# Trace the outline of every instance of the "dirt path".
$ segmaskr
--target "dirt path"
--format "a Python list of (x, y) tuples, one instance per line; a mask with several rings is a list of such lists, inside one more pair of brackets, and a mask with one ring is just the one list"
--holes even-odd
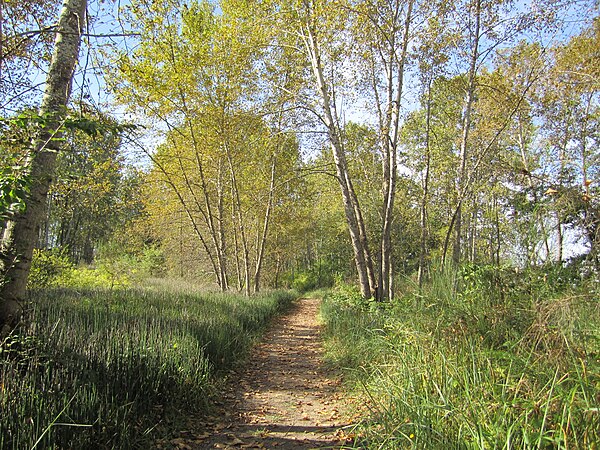
[(291, 449), (342, 448), (345, 442), (344, 426), (350, 425), (344, 420), (342, 399), (337, 391), (340, 380), (323, 366), (319, 324), (317, 318), (319, 301), (315, 299), (300, 299), (287, 315), (279, 319), (266, 334), (264, 340), (254, 350), (244, 370), (233, 381), (224, 395), (221, 415), (190, 428), (207, 430), (183, 433), (181, 437), (170, 441), (173, 446), (185, 449), (238, 449), (242, 448)]

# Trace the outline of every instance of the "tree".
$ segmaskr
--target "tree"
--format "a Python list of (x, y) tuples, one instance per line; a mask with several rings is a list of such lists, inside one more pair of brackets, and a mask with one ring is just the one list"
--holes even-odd
[(59, 3), (52, 0), (31, 0), (27, 1), (13, 0), (5, 0), (0, 3), (0, 99), (0, 115), (6, 118), (19, 111), (32, 107), (39, 102), (39, 93), (33, 73), (41, 73), (49, 61), (52, 49), (52, 39), (55, 35), (52, 31), (52, 21), (57, 15)]
[(325, 78), (327, 57), (323, 48), (325, 41), (325, 36), (333, 35), (333, 30), (323, 28), (322, 23), (328, 20), (326, 13), (331, 13), (333, 5), (323, 2), (306, 0), (299, 5), (296, 32), (300, 38), (307, 59), (311, 65), (316, 91), (320, 101), (320, 112), (317, 113), (326, 129), (335, 166), (337, 179), (340, 186), (346, 219), (351, 239), (358, 275), (361, 292), (365, 298), (370, 298), (376, 295), (376, 284), (372, 260), (361, 210), (349, 172), (343, 142), (343, 136), (335, 99), (335, 87)]
[(0, 327), (3, 334), (16, 324), (21, 314), (34, 245), (37, 239), (40, 225), (45, 216), (47, 194), (54, 174), (57, 153), (60, 147), (61, 124), (64, 120), (71, 89), (74, 70), (78, 60), (81, 37), (85, 24), (86, 0), (64, 0), (56, 31), (54, 51), (47, 77), (45, 90), (40, 109), (40, 115), (46, 122), (33, 143), (27, 167), (31, 181), (30, 192), (26, 201), (25, 211), (17, 214), (5, 228), (0, 250), (0, 271), (5, 280), (0, 290)]
[[(215, 13), (209, 2), (197, 2), (181, 7), (174, 1), (151, 6), (143, 2), (131, 2), (132, 20), (141, 31), (143, 39), (134, 54), (114, 54), (121, 73), (114, 88), (121, 102), (160, 121), (164, 129), (164, 141), (155, 152), (146, 150), (152, 162), (151, 180), (155, 183), (153, 198), (168, 195), (168, 208), (183, 233), (191, 232), (197, 240), (193, 253), (206, 264), (217, 285), (224, 291), (233, 286), (249, 294), (260, 289), (262, 269), (270, 235), (269, 229), (279, 198), (279, 178), (287, 178), (298, 162), (298, 147), (293, 134), (285, 130), (284, 119), (287, 95), (274, 95), (273, 82), (281, 82), (282, 92), (291, 90), (288, 70), (272, 70), (280, 55), (266, 51), (267, 28), (258, 26), (246, 5), (232, 0), (220, 4), (220, 14)], [(154, 208), (150, 205), (150, 220), (165, 220), (152, 212)], [(175, 241), (175, 237), (160, 233), (165, 242)]]
[[(427, 260), (429, 251), (428, 246), (429, 235), (428, 224), (430, 187), (432, 168), (432, 157), (433, 143), (435, 136), (432, 123), (434, 106), (433, 91), (435, 80), (444, 74), (448, 58), (447, 54), (449, 42), (449, 37), (445, 33), (447, 18), (445, 8), (439, 7), (435, 16), (429, 18), (420, 40), (420, 44), (416, 50), (416, 57), (418, 61), (419, 77), (422, 91), (421, 96), (421, 104), (425, 109), (425, 120), (416, 118), (419, 129), (412, 132), (418, 137), (416, 142), (412, 142), (413, 146), (422, 148), (421, 154), (416, 155), (416, 161), (415, 173), (420, 174), (422, 191), (420, 205), (420, 239), (419, 262), (417, 278), (419, 289), (422, 289), (428, 268)], [(408, 129), (412, 126), (409, 119), (406, 124)]]
[[(526, 11), (516, 11), (509, 8), (510, 3), (502, 0), (468, 0), (462, 4), (455, 4), (453, 9), (457, 31), (456, 51), (458, 59), (464, 63), (464, 99), (460, 122), (461, 136), (458, 145), (459, 164), (456, 175), (456, 205), (448, 230), (443, 258), (445, 262), (450, 235), (454, 231), (454, 241), (452, 258), (455, 263), (459, 263), (461, 259), (461, 250), (464, 239), (462, 213), (465, 200), (471, 192), (471, 184), (479, 161), (489, 152), (498, 138), (510, 121), (515, 111), (510, 114), (500, 129), (493, 134), (491, 141), (483, 142), (481, 146), (473, 146), (470, 135), (472, 127), (472, 114), (476, 105), (479, 86), (478, 76), (498, 47), (510, 45), (526, 30), (534, 26), (541, 26), (546, 18), (532, 10)], [(518, 102), (525, 95), (526, 91), (521, 93)]]
[(47, 219), (43, 225), (39, 246), (43, 248), (65, 248), (74, 263), (84, 262), (90, 264), (99, 245), (110, 238), (114, 231), (125, 228), (125, 224), (141, 211), (135, 190), (138, 188), (138, 174), (127, 166), (121, 154), (122, 139), (116, 121), (83, 107), (88, 117), (93, 117), (99, 127), (105, 128), (102, 133), (90, 135), (80, 130), (73, 130), (64, 134), (64, 148), (58, 156), (55, 180), (49, 192)]
[(376, 110), (379, 146), (381, 157), (382, 182), (381, 235), (379, 239), (379, 251), (377, 293), (378, 299), (385, 300), (392, 299), (393, 293), (392, 249), (391, 240), (394, 207), (396, 192), (402, 97), (403, 96), (405, 71), (408, 66), (408, 50), (413, 34), (415, 9), (419, 6), (415, 0), (396, 0), (391, 2), (365, 1), (357, 5), (354, 26), (354, 35), (357, 45), (360, 66), (365, 68), (368, 75), (364, 81), (371, 94), (371, 98)]
[[(312, 104), (304, 106), (317, 116), (326, 130), (339, 184), (362, 295), (367, 298), (390, 299), (392, 290), (391, 249), (391, 235), (397, 176), (397, 146), (401, 116), (400, 109), (413, 15), (414, 1), (392, 2), (365, 1), (354, 4), (323, 1), (304, 1), (294, 5), (292, 17), (285, 17), (287, 28), (299, 38), (298, 51), (311, 66), (314, 92), (319, 101), (316, 108)], [(345, 138), (344, 111), (340, 109), (343, 91), (348, 91), (353, 87), (360, 93), (368, 92), (375, 104), (382, 174), (381, 233), (377, 233), (377, 271), (375, 265), (364, 215), (349, 168)], [(344, 63), (346, 57), (360, 66), (368, 76), (358, 76), (360, 85), (344, 84), (349, 67)]]
[(591, 256), (597, 257), (599, 236), (598, 232), (600, 218), (597, 194), (599, 186), (595, 182), (600, 173), (600, 160), (598, 156), (598, 129), (600, 117), (600, 107), (598, 103), (598, 90), (600, 86), (600, 76), (597, 63), (597, 53), (600, 48), (600, 20), (596, 18), (591, 25), (562, 45), (557, 45), (554, 49), (554, 63), (546, 78), (546, 82), (540, 94), (539, 113), (542, 120), (542, 131), (545, 142), (551, 151), (546, 162), (549, 168), (548, 193), (554, 210), (556, 235), (558, 239), (556, 257), (559, 262), (563, 260), (564, 235), (569, 227), (575, 227), (586, 235)]

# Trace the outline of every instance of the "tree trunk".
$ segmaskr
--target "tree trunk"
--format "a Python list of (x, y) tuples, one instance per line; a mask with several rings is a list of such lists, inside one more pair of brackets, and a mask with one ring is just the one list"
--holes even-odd
[[(219, 285), (222, 292), (228, 291), (228, 280), (225, 247), (226, 243), (223, 232), (222, 223), (218, 223), (219, 227), (215, 224), (213, 210), (213, 206), (210, 197), (201, 154), (201, 148), (196, 135), (196, 128), (191, 120), (192, 115), (189, 110), (186, 95), (179, 86), (179, 95), (183, 106), (183, 110), (187, 118), (186, 122), (192, 140), (194, 152), (194, 158), (200, 179), (204, 206), (202, 206), (197, 198), (193, 187), (189, 184), (185, 170), (181, 163), (181, 159), (179, 160), (181, 167), (181, 172), (188, 186), (189, 191), (204, 219), (209, 231), (216, 259), (214, 264)], [(217, 209), (220, 217), (222, 216), (222, 198), (221, 181), (221, 164), (219, 164), (218, 189)], [(172, 59), (175, 67), (175, 56), (173, 51)]]
[[(368, 264), (370, 258), (365, 257), (370, 255), (368, 248), (364, 246), (366, 237), (364, 233), (361, 240), (361, 225), (364, 230), (364, 223), (360, 223), (362, 216), (356, 214), (360, 210), (350, 178), (340, 134), (335, 121), (327, 85), (324, 78), (323, 71), (317, 39), (310, 23), (306, 24), (304, 39), (307, 52), (321, 97), (324, 114), (323, 120), (327, 130), (336, 170), (337, 177), (341, 190), (345, 213), (355, 259), (361, 293), (366, 299), (374, 296), (375, 287), (370, 280)], [(371, 265), (370, 272), (374, 273)]]
[[(563, 257), (564, 240), (562, 222), (560, 213), (557, 208), (556, 214), (556, 218), (557, 224), (556, 223), (557, 241), (557, 254), (556, 261), (559, 265), (562, 261)], [(549, 253), (546, 260), (551, 261), (551, 256)]]
[(460, 152), (461, 164), (458, 176), (458, 189), (459, 195), (457, 209), (454, 226), (455, 238), (453, 252), (453, 261), (456, 265), (460, 263), (461, 255), (462, 224), (462, 214), (463, 196), (459, 194), (463, 191), (463, 185), (466, 181), (468, 153), (468, 142), (471, 123), (471, 114), (475, 96), (475, 81), (477, 70), (477, 62), (479, 55), (480, 23), (481, 15), (481, 0), (476, 0), (475, 11), (475, 25), (473, 46), (471, 50), (471, 56), (466, 97), (462, 125), (462, 131), (460, 147)]
[(57, 153), (60, 141), (56, 139), (60, 134), (60, 129), (70, 95), (74, 71), (78, 60), (82, 33), (85, 25), (86, 0), (64, 0), (58, 23), (54, 50), (46, 81), (45, 90), (40, 109), (40, 116), (51, 118), (35, 141), (30, 160), (31, 190), (26, 202), (26, 210), (14, 217), (10, 233), (6, 233), (2, 242), (0, 270), (5, 280), (0, 292), (0, 333), (4, 334), (17, 324), (22, 313), (27, 280), (31, 266), (31, 260), (35, 243), (38, 238), (39, 228), (46, 215), (47, 195), (55, 170)]
[(420, 221), (421, 223), (419, 264), (418, 273), (418, 278), (419, 292), (423, 287), (426, 269), (427, 237), (427, 210), (429, 189), (431, 158), (431, 111), (432, 101), (431, 97), (432, 93), (432, 79), (429, 79), (427, 86), (426, 126), (425, 135), (425, 171), (423, 179), (423, 193), (421, 201)]
[(242, 209), (237, 179), (234, 164), (228, 144), (225, 145), (226, 154), (228, 161), (231, 181), (232, 197), (232, 210), (237, 219), (237, 227), (238, 227), (242, 243), (243, 257), (242, 261), (244, 266), (244, 289), (246, 296), (250, 296), (251, 291), (250, 280), (250, 267), (248, 242), (245, 229), (245, 222)]
[(257, 242), (257, 257), (254, 278), (254, 292), (257, 293), (260, 289), (260, 279), (262, 266), (264, 258), (265, 247), (267, 239), (269, 225), (274, 198), (276, 171), (276, 157), (273, 153), (271, 164), (271, 173), (269, 189), (269, 195), (264, 220), (262, 232)]
[[(397, 146), (399, 137), (400, 117), (400, 105), (403, 91), (404, 69), (409, 44), (410, 28), (412, 17), (413, 0), (409, 0), (404, 24), (400, 55), (397, 54), (395, 34), (392, 32), (390, 47), (388, 74), (386, 121), (382, 134), (384, 149), (384, 194), (382, 218), (383, 216), (381, 243), (380, 276), (378, 298), (382, 300), (392, 300), (393, 292), (392, 286), (391, 235), (393, 220), (393, 212), (396, 193), (397, 171)], [(401, 3), (397, 2), (395, 8), (395, 15), (394, 22), (397, 22)], [(393, 73), (396, 72), (395, 83)]]
[[(159, 159), (155, 158), (151, 153), (146, 153), (154, 164), (165, 177), (164, 182), (171, 188), (189, 221), (189, 222), (193, 229), (196, 236), (200, 241), (211, 263), (215, 276), (215, 281), (223, 292), (227, 289), (224, 287), (216, 255), (212, 252), (216, 250), (210, 247), (208, 242), (201, 230), (200, 225), (194, 215), (192, 209), (184, 197), (184, 194), (171, 178), (169, 173)], [(191, 187), (188, 182), (186, 186), (189, 190)], [(181, 163), (181, 157), (175, 156), (180, 161)]]
[(496, 195), (494, 195), (495, 222), (496, 237), (495, 258), (494, 262), (498, 268), (500, 266), (500, 262), (501, 240), (500, 217), (499, 212), (499, 204)]
[(226, 242), (224, 210), (224, 198), (222, 162), (220, 158), (219, 162), (217, 182), (217, 207), (218, 215), (217, 220), (219, 240), (218, 241), (218, 251), (219, 269), (221, 272), (221, 278), (223, 281), (222, 290), (225, 291), (229, 289), (227, 257), (226, 249), (227, 250)]

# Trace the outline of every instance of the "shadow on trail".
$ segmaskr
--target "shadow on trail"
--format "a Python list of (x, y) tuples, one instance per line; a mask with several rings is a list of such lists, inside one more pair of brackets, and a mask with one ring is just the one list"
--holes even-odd
[(330, 449), (353, 448), (345, 445), (341, 440), (337, 441), (331, 437), (337, 432), (338, 427), (324, 426), (299, 426), (278, 424), (266, 425), (246, 425), (232, 430), (224, 430), (221, 439), (214, 440), (193, 448), (202, 449), (228, 448), (271, 449)]

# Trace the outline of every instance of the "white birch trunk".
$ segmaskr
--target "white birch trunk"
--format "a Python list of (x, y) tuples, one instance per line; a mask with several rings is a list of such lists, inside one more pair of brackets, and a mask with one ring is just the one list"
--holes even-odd
[(26, 199), (26, 211), (16, 215), (8, 234), (5, 230), (2, 246), (1, 272), (6, 281), (0, 292), (0, 333), (4, 334), (19, 321), (23, 308), (22, 302), (25, 296), (27, 280), (31, 266), (31, 260), (35, 244), (38, 238), (39, 228), (46, 215), (47, 201), (47, 194), (54, 176), (59, 141), (55, 139), (58, 135), (70, 95), (74, 71), (78, 60), (82, 34), (85, 24), (86, 0), (64, 0), (58, 23), (53, 56), (47, 76), (45, 90), (40, 109), (40, 115), (51, 118), (46, 128), (41, 131), (35, 143), (31, 157), (30, 172), (32, 182), (30, 196)]
[(318, 43), (311, 25), (307, 23), (304, 38), (308, 56), (310, 60), (319, 93), (321, 97), (324, 114), (323, 120), (327, 129), (339, 184), (341, 189), (343, 204), (352, 244), (358, 274), (361, 293), (366, 299), (373, 296), (375, 287), (370, 280), (365, 254), (369, 255), (368, 250), (364, 245), (365, 234), (362, 240), (359, 220), (363, 220), (361, 216), (357, 216), (357, 211), (360, 211), (355, 195), (353, 196), (353, 189), (348, 172), (346, 159), (339, 133), (335, 123), (332, 105), (327, 86), (324, 78)]

